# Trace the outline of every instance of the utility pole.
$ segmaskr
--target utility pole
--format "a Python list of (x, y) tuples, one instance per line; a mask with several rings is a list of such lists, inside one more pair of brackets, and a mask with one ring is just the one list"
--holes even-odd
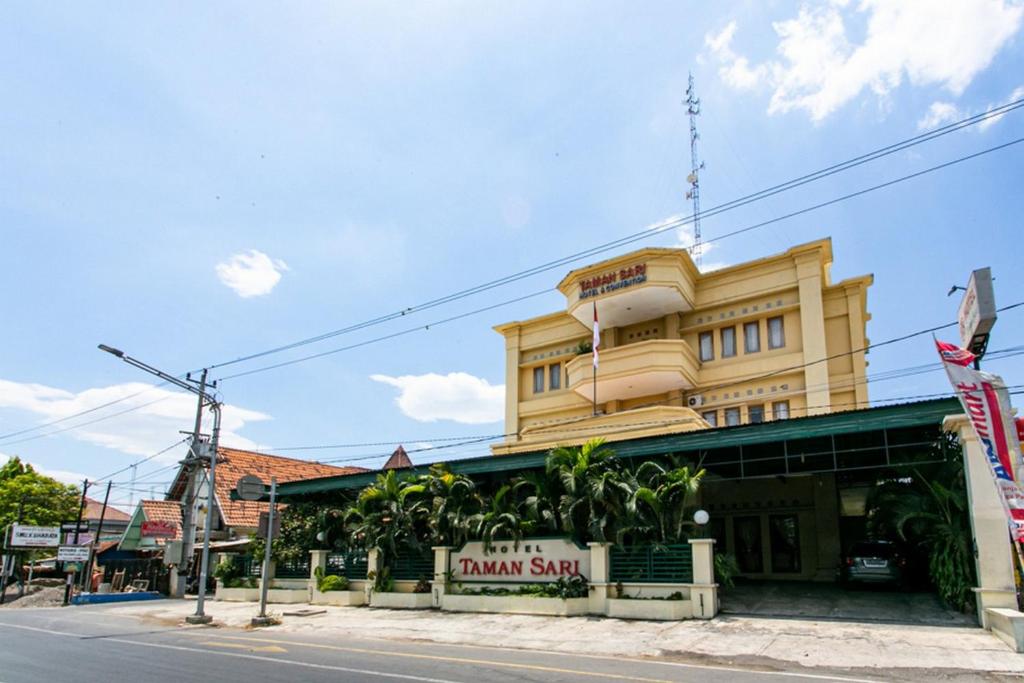
[(92, 572), (96, 550), (103, 527), (111, 489), (112, 482), (108, 481), (100, 516), (99, 523), (92, 539), (89, 557), (84, 574), (83, 583), (83, 589), (86, 593), (91, 591), (91, 586)]
[(129, 503), (128, 508), (131, 514), (133, 514), (135, 508), (134, 503), (137, 463), (132, 463), (130, 466), (130, 486)]
[(691, 71), (688, 79), (687, 98), (685, 102), (689, 119), (691, 159), (691, 173), (686, 177), (691, 189), (686, 192), (686, 199), (692, 199), (693, 205), (693, 222), (694, 241), (692, 252), (695, 262), (699, 269), (702, 263), (702, 247), (699, 181), (699, 172), (704, 169), (704, 163), (699, 161), (697, 146), (697, 141), (700, 137), (697, 131), (696, 118), (700, 113), (700, 99), (696, 97), (694, 79)]
[(182, 555), (177, 578), (177, 586), (173, 587), (173, 597), (184, 597), (188, 579), (190, 575), (196, 531), (195, 514), (195, 501), (197, 493), (196, 475), (199, 471), (202, 420), (206, 397), (207, 369), (203, 369), (199, 382), (197, 407), (193, 433), (188, 455), (183, 464), (183, 469), (186, 479), (186, 486), (182, 500)]
[(23, 519), (23, 514), (26, 496), (22, 495), (19, 504), (16, 522), (5, 529), (4, 536), (4, 551), (2, 568), (0, 568), (0, 605), (4, 604), (9, 573), (8, 567), (10, 563), (10, 572), (14, 571), (18, 554), (10, 545), (13, 540), (14, 525), (20, 525)]
[(186, 622), (191, 624), (208, 623), (213, 619), (205, 614), (205, 600), (209, 558), (209, 548), (215, 500), (216, 468), (221, 420), (221, 405), (217, 402), (211, 402), (211, 409), (214, 414), (214, 423), (209, 448), (209, 476), (207, 484), (207, 499), (203, 543), (196, 610), (195, 614), (186, 617)]
[[(83, 481), (83, 487), (74, 533), (74, 539), (72, 545), (77, 546), (79, 539), (79, 532), (85, 504), (86, 493), (89, 486), (88, 478)], [(74, 582), (73, 572), (68, 572), (66, 578), (66, 584), (63, 604), (68, 605), (70, 600), (72, 589)]]

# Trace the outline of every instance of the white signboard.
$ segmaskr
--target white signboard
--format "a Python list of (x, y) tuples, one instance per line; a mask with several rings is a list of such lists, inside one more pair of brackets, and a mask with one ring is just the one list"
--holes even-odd
[(62, 562), (87, 562), (89, 558), (89, 548), (85, 546), (61, 546), (58, 548), (57, 561)]
[[(993, 327), (996, 317), (991, 271), (987, 267), (973, 271), (958, 312), (959, 331), (961, 340), (960, 347), (977, 354), (984, 350), (984, 339)], [(980, 344), (974, 340), (979, 337)]]
[(61, 534), (59, 526), (50, 527), (30, 526), (14, 524), (13, 528), (10, 547), (59, 547)]
[(581, 548), (568, 539), (552, 538), (548, 539), (527, 539), (518, 544), (518, 548), (510, 541), (497, 542), (485, 551), (484, 543), (480, 541), (467, 543), (463, 548), (450, 553), (450, 568), (454, 582), (532, 583), (554, 582), (559, 579), (579, 575), (589, 579), (591, 573), (589, 548)]

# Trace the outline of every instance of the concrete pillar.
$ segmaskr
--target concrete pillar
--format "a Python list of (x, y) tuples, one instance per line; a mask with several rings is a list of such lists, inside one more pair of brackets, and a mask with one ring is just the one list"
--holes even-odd
[(989, 464), (971, 425), (965, 415), (952, 415), (945, 418), (942, 428), (957, 434), (962, 445), (970, 518), (970, 523), (974, 544), (978, 586), (973, 589), (976, 597), (978, 622), (985, 628), (991, 628), (985, 613), (986, 608), (1002, 608), (1017, 609), (1013, 564), (1013, 551), (1010, 540), (1008, 523)]
[[(520, 400), (520, 327), (506, 332), (506, 386), (505, 409), (505, 430), (507, 434), (517, 435), (519, 428), (519, 413), (518, 404)], [(509, 436), (507, 441), (518, 441), (518, 436)]]
[(434, 556), (434, 574), (432, 584), (432, 606), (435, 608), (440, 608), (447, 588), (451, 547), (447, 546), (433, 546)]
[(863, 408), (868, 406), (868, 395), (867, 382), (861, 381), (865, 378), (867, 365), (865, 357), (865, 352), (856, 350), (865, 348), (867, 344), (865, 333), (865, 324), (862, 300), (866, 295), (866, 290), (860, 285), (849, 287), (845, 290), (847, 306), (851, 347), (851, 359), (855, 384), (854, 388), (856, 408)]
[(366, 603), (369, 603), (374, 587), (376, 575), (379, 570), (379, 551), (375, 548), (369, 550), (367, 554), (368, 563), (367, 566), (367, 580), (364, 589)]
[(823, 283), (821, 258), (819, 252), (815, 251), (795, 255), (798, 281), (803, 353), (804, 363), (812, 363), (804, 369), (807, 406), (807, 415), (823, 414), (829, 412), (830, 396), (828, 362), (817, 362), (827, 357), (824, 311), (822, 296)]
[(836, 577), (836, 570), (842, 551), (840, 538), (838, 496), (834, 472), (813, 475), (814, 525), (815, 530), (816, 572), (811, 578), (816, 581), (834, 581)]
[(310, 575), (308, 583), (308, 591), (311, 599), (317, 587), (317, 580), (316, 575), (318, 567), (322, 572), (326, 572), (327, 557), (329, 553), (329, 550), (310, 550)]
[(718, 613), (717, 585), (714, 575), (714, 539), (689, 539), (692, 554), (693, 584), (690, 591), (693, 613), (694, 618), (711, 619)]
[(171, 598), (184, 598), (184, 588), (185, 584), (184, 580), (180, 581), (179, 580), (178, 566), (171, 566), (169, 570), (169, 592)]
[(610, 553), (611, 543), (603, 542), (589, 542), (588, 546), (590, 550), (591, 575), (588, 579), (590, 587), (589, 596), (589, 613), (604, 615), (607, 611), (608, 589), (610, 582)]

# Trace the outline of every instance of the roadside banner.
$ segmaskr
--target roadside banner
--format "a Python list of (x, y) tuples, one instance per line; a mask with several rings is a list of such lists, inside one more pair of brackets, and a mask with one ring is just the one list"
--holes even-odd
[(975, 359), (975, 354), (954, 345), (936, 340), (937, 349), (951, 383), (969, 419), (990, 466), (1013, 537), (1019, 543), (1024, 542), (1024, 492), (1015, 478), (1014, 466), (1019, 464), (1021, 456), (1020, 443), (1005, 384), (999, 376), (979, 371), (971, 367)]
[(159, 520), (141, 522), (140, 535), (147, 538), (176, 538), (178, 531), (177, 523), (167, 521)]
[(58, 547), (57, 562), (87, 562), (89, 558), (90, 549), (85, 546), (67, 545), (63, 545)]
[(60, 527), (46, 527), (15, 524), (12, 530), (10, 548), (57, 547), (60, 543)]

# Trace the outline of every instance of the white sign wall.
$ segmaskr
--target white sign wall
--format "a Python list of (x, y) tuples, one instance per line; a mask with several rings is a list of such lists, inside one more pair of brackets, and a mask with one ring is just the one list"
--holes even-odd
[(589, 549), (579, 547), (567, 539), (554, 538), (550, 539), (526, 539), (517, 546), (511, 542), (496, 542), (485, 552), (484, 542), (468, 542), (463, 548), (451, 552), (449, 566), (454, 582), (533, 583), (555, 582), (559, 579), (579, 575), (589, 579), (591, 571)]

